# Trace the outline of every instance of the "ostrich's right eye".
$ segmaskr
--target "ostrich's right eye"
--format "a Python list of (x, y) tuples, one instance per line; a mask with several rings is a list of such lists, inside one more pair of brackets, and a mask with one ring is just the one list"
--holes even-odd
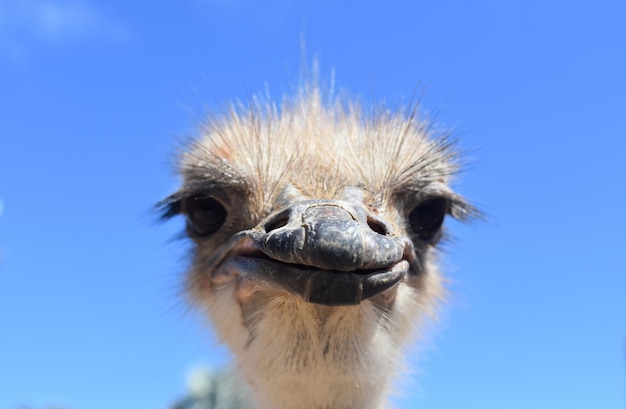
[(223, 224), (227, 216), (227, 211), (223, 205), (217, 200), (213, 198), (204, 196), (194, 196), (185, 200), (183, 211), (186, 214), (188, 227), (192, 232), (199, 236), (207, 236), (218, 231)]

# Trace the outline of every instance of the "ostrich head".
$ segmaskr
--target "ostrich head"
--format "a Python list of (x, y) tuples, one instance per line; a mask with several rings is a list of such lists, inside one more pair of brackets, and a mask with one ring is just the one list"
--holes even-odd
[(185, 215), (187, 236), (193, 241), (193, 257), (186, 283), (192, 301), (209, 316), (220, 339), (230, 347), (239, 373), (248, 386), (256, 408), (381, 408), (391, 379), (402, 360), (402, 346), (434, 310), (442, 295), (441, 279), (436, 267), (435, 248), (442, 235), (442, 225), (446, 215), (465, 220), (474, 210), (449, 187), (449, 180), (457, 169), (457, 155), (451, 140), (414, 115), (382, 113), (365, 115), (357, 106), (323, 99), (315, 87), (282, 104), (281, 108), (254, 101), (247, 107), (233, 107), (228, 114), (209, 120), (202, 128), (201, 135), (180, 154), (181, 189), (162, 202), (165, 216)]

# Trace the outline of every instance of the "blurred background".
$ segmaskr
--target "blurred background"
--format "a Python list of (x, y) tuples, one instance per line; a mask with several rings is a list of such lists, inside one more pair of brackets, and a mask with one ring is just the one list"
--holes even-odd
[(394, 403), (403, 408), (604, 408), (623, 408), (626, 401), (626, 276), (624, 267), (626, 219), (622, 207), (626, 200), (626, 3), (620, 0), (578, 1), (400, 1), (184, 0), (173, 2), (78, 0), (0, 0), (0, 408), (165, 408), (186, 394), (185, 378), (193, 367), (221, 368), (229, 361), (228, 352), (178, 294), (187, 250), (185, 242), (173, 240), (182, 228), (181, 219), (159, 225), (152, 206), (177, 188), (171, 156), (177, 140), (194, 133), (195, 125), (207, 111), (220, 111), (227, 102), (269, 92), (276, 100), (297, 88), (302, 70), (318, 58), (321, 80), (369, 104), (385, 102), (391, 109), (405, 107), (416, 90), (423, 90), (423, 114), (439, 113), (438, 122), (462, 134), (469, 167), (456, 186), (488, 215), (488, 221), (468, 225), (450, 224), (457, 240), (447, 247), (446, 266), (453, 294), (425, 346), (408, 348), (413, 373), (403, 379)]

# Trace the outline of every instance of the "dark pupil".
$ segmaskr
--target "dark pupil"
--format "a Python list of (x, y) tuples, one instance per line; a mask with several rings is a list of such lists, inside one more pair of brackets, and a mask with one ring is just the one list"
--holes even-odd
[(409, 222), (412, 229), (422, 240), (431, 240), (437, 235), (443, 223), (444, 218), (447, 212), (448, 202), (446, 198), (433, 198), (425, 201), (418, 205), (409, 215)]
[(208, 235), (216, 232), (221, 227), (225, 220), (227, 215), (226, 209), (215, 199), (207, 197), (194, 197), (189, 199), (188, 199), (186, 212), (190, 226), (194, 231), (196, 233), (200, 235)]

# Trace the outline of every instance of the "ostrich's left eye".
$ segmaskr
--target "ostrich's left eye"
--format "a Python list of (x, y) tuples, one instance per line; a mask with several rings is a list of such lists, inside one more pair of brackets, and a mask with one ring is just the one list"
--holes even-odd
[(218, 231), (223, 224), (227, 216), (227, 210), (219, 201), (213, 198), (204, 196), (195, 196), (185, 199), (183, 211), (186, 214), (188, 227), (193, 233), (199, 236), (207, 236)]
[(449, 208), (449, 203), (448, 199), (442, 197), (438, 197), (425, 200), (416, 206), (410, 213), (408, 217), (409, 224), (414, 233), (422, 240), (429, 242), (437, 239), (443, 223), (446, 214)]

